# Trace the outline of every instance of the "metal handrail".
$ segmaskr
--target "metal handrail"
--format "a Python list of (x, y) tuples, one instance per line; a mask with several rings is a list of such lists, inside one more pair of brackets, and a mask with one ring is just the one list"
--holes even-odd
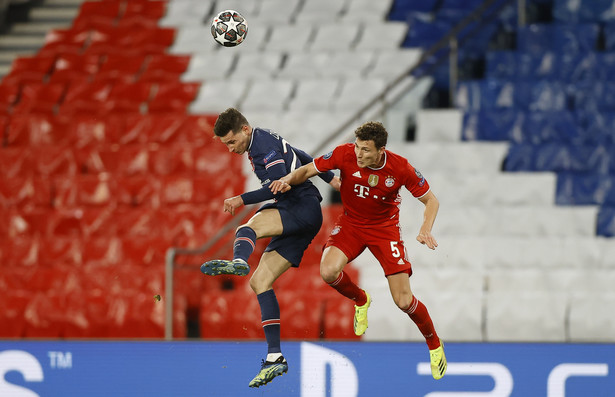
[[(454, 57), (451, 61), (451, 69), (455, 69), (456, 74), (456, 50), (459, 43), (457, 37), (461, 31), (471, 23), (484, 18), (484, 12), (496, 3), (501, 3), (491, 12), (490, 17), (497, 16), (504, 7), (514, 2), (518, 2), (518, 22), (521, 27), (525, 24), (525, 0), (485, 0), (483, 3), (451, 29), (447, 35), (442, 38), (427, 50), (423, 52), (419, 60), (412, 66), (407, 69), (385, 87), (382, 92), (361, 108), (344, 123), (325, 138), (316, 148), (313, 153), (319, 153), (330, 146), (334, 141), (347, 141), (351, 138), (341, 134), (350, 127), (366, 113), (381, 104), (380, 113), (384, 113), (399, 99), (413, 90), (417, 86), (419, 79), (412, 80), (404, 90), (391, 96), (393, 90), (403, 84), (406, 79), (426, 63), (432, 56), (445, 47), (453, 47)], [(188, 248), (172, 247), (167, 250), (165, 260), (165, 339), (173, 340), (173, 274), (175, 267), (175, 258), (179, 255), (199, 255), (208, 251), (230, 231), (238, 226), (241, 222), (252, 210), (254, 206), (246, 206), (228, 222), (208, 241), (200, 247), (190, 249)], [(426, 73), (430, 72), (438, 66), (443, 61), (441, 60), (432, 64)], [(475, 33), (480, 29), (476, 29), (465, 38)], [(451, 95), (454, 88), (451, 81)]]

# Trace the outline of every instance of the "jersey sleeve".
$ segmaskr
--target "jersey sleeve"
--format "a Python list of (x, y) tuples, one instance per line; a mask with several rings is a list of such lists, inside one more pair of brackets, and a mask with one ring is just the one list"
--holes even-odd
[[(295, 148), (295, 151), (299, 159), (303, 165), (311, 163), (313, 159), (310, 155), (303, 151)], [(319, 173), (317, 176), (327, 183), (331, 182), (335, 175), (332, 171), (325, 171), (327, 172)]]
[(408, 190), (414, 197), (419, 198), (423, 196), (430, 191), (430, 187), (427, 181), (423, 175), (408, 162), (405, 172), (407, 176), (405, 186)]
[(314, 159), (314, 165), (316, 169), (319, 173), (330, 171), (334, 169), (339, 169), (339, 159), (342, 155), (340, 145), (332, 151), (319, 157)]
[(286, 164), (281, 154), (278, 151), (272, 152), (264, 158), (265, 165), (264, 166), (267, 173), (267, 179), (260, 189), (258, 189), (244, 193), (241, 196), (245, 205), (253, 204), (279, 197), (282, 193), (274, 194), (270, 190), (269, 186), (272, 181), (279, 179), (286, 175)]

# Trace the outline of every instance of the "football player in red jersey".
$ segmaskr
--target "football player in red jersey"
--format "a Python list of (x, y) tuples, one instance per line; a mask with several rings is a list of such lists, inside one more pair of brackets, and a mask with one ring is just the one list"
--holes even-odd
[(396, 305), (414, 321), (425, 338), (429, 348), (432, 374), (435, 379), (440, 379), (446, 371), (447, 365), (442, 342), (438, 336), (426, 307), (413, 295), (409, 280), (412, 270), (402, 239), (399, 221), (400, 190), (402, 186), (425, 205), (423, 220), (416, 240), (434, 250), (438, 245), (431, 231), (440, 205), (425, 178), (403, 157), (385, 149), (388, 134), (384, 126), (377, 122), (366, 122), (355, 131), (355, 142), (337, 146), (334, 150), (295, 170), (286, 176), (273, 182), (270, 187), (273, 193), (283, 192), (317, 174), (334, 169), (340, 170), (341, 184), (340, 192), (344, 211), (331, 232), (322, 255), (320, 270), (323, 280), (343, 295), (355, 302), (354, 332), (361, 336), (368, 326), (367, 313), (371, 300), (370, 294), (358, 287), (344, 271), (344, 266), (368, 248), (380, 263), (386, 275), (391, 293)]

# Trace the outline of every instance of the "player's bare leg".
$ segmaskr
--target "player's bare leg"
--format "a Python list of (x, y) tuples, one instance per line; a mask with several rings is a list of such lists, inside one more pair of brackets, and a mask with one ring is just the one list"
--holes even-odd
[(254, 249), (256, 240), (260, 238), (280, 235), (283, 230), (281, 218), (277, 209), (267, 209), (257, 213), (245, 224), (237, 228), (234, 246), (234, 257), (232, 260), (218, 259), (211, 260), (206, 262), (201, 265), (201, 272), (207, 275), (218, 275), (227, 274), (245, 276), (251, 271), (247, 261)]
[(275, 251), (264, 252), (257, 268), (252, 275), (250, 282), (250, 286), (256, 294), (261, 308), (261, 316), (263, 329), (265, 334), (268, 346), (268, 353), (266, 359), (262, 361), (261, 368), (258, 373), (249, 384), (250, 387), (259, 387), (270, 382), (276, 377), (285, 373), (288, 371), (288, 365), (281, 351), (280, 344), (280, 317), (279, 306), (273, 288), (274, 281), (287, 270), (291, 267), (291, 263), (284, 258)]

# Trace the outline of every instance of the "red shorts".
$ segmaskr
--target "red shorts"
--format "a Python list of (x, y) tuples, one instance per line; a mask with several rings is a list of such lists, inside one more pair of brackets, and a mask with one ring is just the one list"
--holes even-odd
[(349, 263), (363, 252), (365, 248), (369, 249), (379, 262), (386, 276), (401, 272), (405, 272), (411, 275), (412, 271), (411, 264), (407, 257), (406, 249), (401, 238), (401, 230), (399, 225), (383, 226), (365, 226), (359, 225), (349, 222), (347, 215), (341, 215), (332, 230), (328, 239), (325, 247), (334, 246), (341, 250), (347, 257)]

